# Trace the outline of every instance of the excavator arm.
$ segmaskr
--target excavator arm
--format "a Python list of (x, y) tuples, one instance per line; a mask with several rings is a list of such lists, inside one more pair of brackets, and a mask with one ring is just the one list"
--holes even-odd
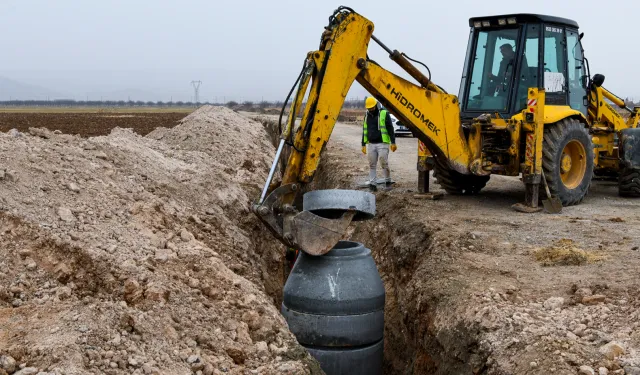
[(467, 141), (463, 134), (460, 119), (458, 100), (456, 96), (418, 86), (390, 72), (373, 62), (369, 61), (357, 77), (357, 81), (392, 113), (411, 129), (416, 136), (426, 145), (430, 152), (444, 162), (449, 162), (449, 168), (462, 173), (469, 173), (469, 169), (471, 154)]
[[(255, 213), (284, 244), (317, 255), (326, 253), (340, 240), (351, 221), (364, 218), (371, 214), (357, 205), (339, 204), (330, 210), (307, 211), (298, 202), (304, 186), (312, 181), (319, 165), (321, 156), (331, 135), (347, 95), (354, 81), (357, 81), (392, 113), (411, 129), (428, 148), (431, 154), (448, 164), (449, 168), (469, 174), (470, 159), (476, 152), (470, 150), (460, 125), (459, 107), (456, 96), (447, 94), (410, 63), (406, 55), (391, 50), (373, 36), (374, 24), (349, 8), (340, 7), (333, 13), (321, 38), (320, 48), (307, 54), (298, 82), (298, 89), (292, 103), (287, 122), (282, 132), (278, 151), (260, 199), (253, 207)], [(386, 70), (368, 58), (367, 51), (372, 38), (389, 52), (391, 58), (419, 83), (414, 84)], [(272, 183), (279, 162), (285, 163), (281, 183)], [(303, 112), (300, 121), (296, 122), (299, 112)]]

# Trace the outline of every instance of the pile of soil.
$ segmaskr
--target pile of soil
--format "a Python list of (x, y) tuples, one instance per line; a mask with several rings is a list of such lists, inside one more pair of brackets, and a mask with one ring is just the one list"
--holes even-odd
[(0, 374), (223, 374), (321, 374), (315, 361), (297, 343), (277, 309), (283, 282), (282, 249), (249, 210), (249, 203), (258, 196), (275, 152), (262, 125), (225, 108), (205, 106), (183, 119), (179, 125), (171, 129), (158, 129), (143, 137), (128, 129), (115, 128), (108, 136), (85, 138), (33, 128), (24, 133), (14, 130), (0, 134)]
[(550, 246), (538, 249), (534, 253), (536, 260), (545, 266), (566, 266), (570, 265), (577, 266), (600, 261), (605, 260), (607, 256), (592, 252), (588, 252), (578, 247), (573, 240), (567, 239), (560, 239)]

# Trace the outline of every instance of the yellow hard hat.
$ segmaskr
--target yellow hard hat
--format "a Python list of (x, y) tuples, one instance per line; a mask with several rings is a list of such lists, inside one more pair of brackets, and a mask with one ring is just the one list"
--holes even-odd
[(375, 98), (371, 97), (367, 97), (365, 103), (365, 107), (368, 109), (372, 108), (377, 105), (377, 101)]

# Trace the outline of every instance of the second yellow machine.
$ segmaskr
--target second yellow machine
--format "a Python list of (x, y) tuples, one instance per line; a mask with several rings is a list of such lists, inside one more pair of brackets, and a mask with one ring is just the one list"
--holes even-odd
[[(627, 108), (624, 102), (603, 87), (604, 76), (599, 74), (591, 76), (581, 43), (582, 36), (575, 21), (551, 16), (521, 14), (472, 18), (465, 62), (458, 96), (448, 93), (411, 63), (423, 64), (385, 45), (374, 35), (374, 23), (349, 8), (340, 6), (332, 15), (322, 35), (319, 49), (307, 54), (286, 125), (282, 131), (279, 149), (263, 193), (254, 210), (279, 239), (288, 245), (305, 250), (305, 245), (296, 240), (288, 229), (296, 216), (304, 213), (296, 202), (302, 185), (312, 181), (347, 94), (354, 81), (358, 82), (388, 110), (410, 129), (425, 147), (419, 151), (420, 190), (428, 191), (428, 171), (434, 168), (437, 181), (449, 194), (475, 194), (485, 186), (491, 175), (521, 176), (525, 186), (525, 199), (514, 208), (524, 211), (537, 211), (541, 182), (566, 206), (580, 203), (587, 193), (594, 173), (618, 175), (620, 195), (640, 196), (640, 108)], [(389, 53), (390, 58), (416, 80), (416, 84), (390, 72), (368, 57), (367, 51), (372, 40)], [(314, 218), (314, 226), (338, 231), (334, 219)], [(284, 158), (282, 182), (271, 183), (280, 158)], [(629, 115), (626, 120), (613, 106), (627, 110)], [(342, 220), (341, 228), (352, 219), (352, 215)], [(296, 120), (304, 102), (301, 121)]]

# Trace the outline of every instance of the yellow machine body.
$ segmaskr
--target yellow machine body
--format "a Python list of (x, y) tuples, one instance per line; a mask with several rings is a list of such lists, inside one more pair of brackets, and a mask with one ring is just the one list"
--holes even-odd
[[(356, 80), (419, 139), (418, 170), (423, 179), (434, 168), (436, 178), (446, 191), (455, 194), (478, 193), (492, 174), (522, 177), (525, 187), (525, 200), (515, 209), (538, 211), (539, 185), (543, 182), (568, 205), (579, 203), (586, 194), (593, 170), (618, 170), (620, 161), (616, 133), (623, 129), (636, 128), (640, 119), (640, 111), (628, 109), (631, 115), (625, 120), (613, 107), (626, 108), (624, 102), (602, 87), (601, 80), (581, 77), (580, 85), (585, 92), (583, 106), (573, 98), (571, 104), (558, 104), (557, 93), (549, 93), (545, 86), (547, 79), (557, 79), (560, 73), (548, 72), (545, 54), (544, 73), (541, 65), (513, 70), (525, 77), (525, 73), (538, 83), (534, 86), (518, 85), (519, 76), (510, 81), (513, 91), (503, 90), (503, 102), (512, 103), (496, 111), (482, 109), (482, 94), (486, 89), (473, 81), (476, 73), (474, 47), (490, 41), (479, 40), (490, 34), (521, 27), (514, 45), (547, 50), (547, 44), (562, 37), (561, 32), (572, 33), (572, 40), (577, 40), (577, 25), (566, 19), (566, 29), (547, 26), (552, 22), (565, 22), (552, 16), (545, 19), (526, 18), (526, 24), (509, 16), (470, 20), (472, 35), (465, 70), (462, 95), (449, 94), (413, 65), (408, 55), (390, 49), (375, 37), (373, 22), (349, 8), (340, 7), (332, 16), (322, 35), (319, 49), (308, 53), (286, 125), (281, 136), (284, 148), (282, 181), (269, 185), (267, 194), (280, 186), (300, 186), (311, 182), (318, 168), (322, 153), (331, 135), (348, 92)], [(375, 41), (389, 53), (389, 57), (406, 71), (417, 82), (412, 82), (392, 73), (367, 57), (370, 41)], [(281, 213), (285, 218), (296, 213), (296, 209), (281, 210), (283, 206), (294, 207), (298, 189), (289, 189), (276, 200), (278, 207), (262, 208), (262, 218)], [(275, 232), (287, 245), (286, 229), (276, 228)], [(493, 75), (499, 87), (507, 87), (506, 78)], [(576, 62), (576, 71), (584, 72), (583, 61)], [(487, 103), (500, 102), (491, 92)], [(468, 111), (480, 102), (480, 112)], [(428, 182), (421, 185), (421, 190), (428, 191)], [(556, 51), (561, 61), (563, 51)], [(273, 229), (275, 220), (267, 224)], [(264, 202), (257, 202), (256, 211)], [(481, 94), (472, 96), (473, 89)], [(535, 27), (546, 28), (544, 33)], [(526, 60), (521, 56), (514, 61)]]

